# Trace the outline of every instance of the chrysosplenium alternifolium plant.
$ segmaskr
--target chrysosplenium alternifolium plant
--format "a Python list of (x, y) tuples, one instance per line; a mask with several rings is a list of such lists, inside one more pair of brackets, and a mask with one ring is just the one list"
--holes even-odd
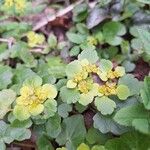
[[(66, 68), (66, 73), (68, 80), (66, 86), (62, 87), (61, 92), (61, 96), (62, 100), (68, 103), (68, 104), (77, 102), (77, 101), (81, 104), (85, 106), (93, 102), (94, 100), (94, 103), (97, 108), (103, 115), (110, 114), (113, 112), (116, 107), (116, 103), (109, 97), (116, 95), (120, 100), (126, 100), (127, 98), (130, 94), (130, 92), (127, 86), (122, 84), (118, 84), (118, 79), (123, 76), (125, 75), (125, 71), (124, 67), (118, 66), (114, 68), (112, 62), (108, 60), (103, 59), (98, 63), (96, 63), (96, 60), (93, 64), (93, 58), (92, 62), (83, 56), (81, 55), (85, 55), (83, 51), (79, 56), (78, 60), (75, 60), (68, 64)], [(93, 76), (97, 76), (98, 80), (95, 80)]]
[(10, 9), (14, 8), (16, 12), (20, 12), (18, 13), (24, 12), (24, 11), (26, 7), (26, 1), (24, 0), (5, 0), (4, 6), (6, 9)]
[(45, 37), (41, 34), (38, 34), (32, 31), (31, 31), (27, 33), (28, 45), (28, 46), (32, 48), (33, 47), (37, 46), (39, 43), (39, 45), (43, 43), (45, 41)]
[(25, 81), (25, 82), (21, 88), (20, 91), (20, 95), (16, 100), (16, 104), (14, 108), (13, 112), (16, 118), (20, 120), (25, 120), (29, 118), (31, 116), (36, 116), (40, 114), (44, 111), (45, 106), (43, 105), (48, 105), (48, 103), (55, 103), (54, 107), (56, 107), (57, 104), (55, 100), (54, 99), (57, 95), (57, 91), (54, 85), (50, 84), (46, 84), (42, 85), (42, 81), (40, 77), (35, 77), (37, 78), (33, 78), (30, 80)]

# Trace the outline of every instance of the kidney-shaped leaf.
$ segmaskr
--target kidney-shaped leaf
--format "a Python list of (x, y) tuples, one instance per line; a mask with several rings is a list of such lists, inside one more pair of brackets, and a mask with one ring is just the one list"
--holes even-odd
[(13, 90), (7, 89), (0, 91), (0, 119), (2, 119), (6, 114), (9, 110), (10, 109), (10, 105), (12, 104), (16, 97), (16, 94)]

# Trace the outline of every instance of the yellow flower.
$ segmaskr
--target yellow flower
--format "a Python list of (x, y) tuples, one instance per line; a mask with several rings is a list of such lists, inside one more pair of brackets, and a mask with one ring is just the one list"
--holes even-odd
[(98, 95), (98, 85), (97, 83), (93, 83), (92, 80), (88, 79), (89, 80), (84, 80), (79, 83), (77, 88), (80, 92), (80, 99), (78, 100), (80, 104), (84, 105), (85, 106), (92, 102), (94, 98), (94, 97)]
[(103, 95), (107, 96), (112, 95), (116, 95), (116, 90), (117, 88), (116, 83), (112, 83), (106, 82), (104, 85), (100, 86), (99, 87), (99, 96), (103, 96)]
[(116, 77), (118, 78), (119, 77), (123, 77), (121, 76), (125, 75), (125, 71), (124, 67), (118, 66), (116, 67), (114, 72)]
[(19, 12), (23, 12), (25, 10), (26, 6), (26, 0), (5, 0), (4, 7), (7, 7), (5, 8), (9, 9), (14, 6), (17, 11)]
[(97, 43), (97, 39), (92, 36), (90, 36), (87, 38), (87, 42), (88, 44), (96, 46), (98, 42)]
[(43, 43), (45, 39), (43, 35), (42, 34), (38, 34), (32, 31), (31, 31), (27, 33), (28, 43), (28, 44), (30, 47), (34, 47)]
[[(96, 73), (97, 75), (99, 71), (100, 72), (99, 66), (98, 68), (95, 64), (88, 63), (90, 62), (86, 59), (84, 59), (80, 61), (78, 60), (77, 60), (73, 62), (68, 65), (69, 71), (67, 71), (67, 75), (69, 79), (67, 83), (67, 87), (70, 88), (75, 88), (79, 82), (88, 78), (91, 73)], [(71, 68), (74, 68), (75, 72), (74, 70), (73, 74), (71, 74), (69, 69)]]
[(80, 92), (85, 94), (88, 93), (91, 87), (90, 83), (89, 83), (85, 80), (81, 80), (83, 81), (79, 82), (78, 87), (78, 89)]
[(80, 61), (83, 71), (83, 72), (92, 73), (97, 73), (101, 70), (94, 64), (90, 64), (87, 59), (84, 59)]
[[(44, 107), (43, 103), (48, 99), (53, 99), (55, 98), (57, 94), (57, 90), (56, 89), (53, 85), (49, 84), (43, 84), (45, 85), (36, 87), (24, 85), (20, 90), (20, 95), (17, 99), (16, 101), (16, 105), (14, 109), (14, 114), (18, 119), (23, 120), (28, 119), (31, 115), (35, 116), (43, 112), (44, 108)], [(17, 114), (20, 113), (19, 115)], [(21, 115), (22, 113), (22, 117)]]
[(23, 12), (25, 10), (26, 6), (26, 1), (24, 0), (14, 0), (16, 10), (19, 12)]
[(125, 71), (124, 67), (121, 67), (119, 66), (115, 68), (115, 71), (112, 71), (112, 70), (108, 72), (107, 77), (107, 78), (112, 79), (122, 77), (125, 73)]
[(86, 79), (88, 77), (88, 73), (83, 71), (75, 75), (75, 78), (74, 76), (73, 81), (77, 83), (84, 79)]
[(4, 7), (8, 8), (7, 9), (12, 7), (14, 5), (14, 1), (12, 0), (5, 0)]
[(68, 80), (67, 83), (67, 88), (75, 88), (77, 85), (77, 83), (72, 80)]
[(112, 70), (111, 70), (107, 72), (99, 72), (97, 73), (103, 81), (107, 81), (109, 79), (113, 79), (121, 77), (125, 74), (125, 70), (124, 67), (117, 66), (119, 67), (116, 67), (114, 71)]

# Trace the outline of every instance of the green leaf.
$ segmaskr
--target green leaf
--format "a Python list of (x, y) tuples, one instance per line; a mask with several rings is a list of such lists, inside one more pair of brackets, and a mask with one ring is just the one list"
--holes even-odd
[(106, 150), (104, 146), (100, 145), (97, 145), (93, 146), (91, 150)]
[(80, 32), (82, 34), (88, 34), (89, 32), (89, 31), (86, 25), (82, 23), (78, 23), (76, 26), (76, 27), (79, 33)]
[(105, 145), (106, 149), (111, 150), (134, 150), (132, 149), (139, 150), (148, 150), (150, 146), (150, 136), (142, 134), (138, 132), (131, 132), (127, 133), (123, 135), (119, 138), (115, 138), (113, 139), (108, 141)]
[(103, 115), (112, 114), (114, 110), (116, 107), (116, 103), (112, 100), (109, 98), (105, 96), (101, 97), (97, 97), (95, 100), (95, 105), (97, 108)]
[(65, 76), (66, 76), (65, 71), (66, 64), (63, 63), (60, 57), (49, 57), (47, 58), (48, 66), (49, 66), (48, 71), (49, 75), (53, 76), (57, 78), (61, 78)]
[(0, 150), (6, 150), (6, 146), (4, 142), (2, 141), (0, 141)]
[(99, 113), (98, 113), (93, 117), (94, 123), (93, 127), (99, 130), (99, 131), (105, 134), (106, 133), (112, 132), (113, 134), (118, 135), (119, 135), (127, 131), (127, 128), (126, 128), (122, 126), (121, 126), (115, 122), (114, 121), (110, 116), (104, 116)]
[(122, 65), (125, 69), (125, 72), (130, 72), (134, 71), (134, 70), (136, 66), (135, 64), (131, 62), (126, 60), (126, 61), (123, 62)]
[(124, 35), (126, 33), (126, 29), (124, 25), (119, 22), (111, 21), (113, 22), (108, 22), (104, 24), (103, 29), (103, 33), (105, 41), (109, 44), (115, 46), (120, 45), (122, 41), (122, 38), (120, 36)]
[(66, 144), (66, 148), (69, 150), (76, 150), (77, 146), (81, 143), (82, 143), (85, 137), (86, 133), (85, 125), (84, 124), (84, 120), (82, 115), (75, 115), (70, 117), (69, 117), (63, 120), (62, 127), (62, 131), (56, 139), (56, 141), (60, 144), (58, 145), (62, 145)]
[(54, 116), (57, 110), (57, 104), (56, 100), (52, 99), (48, 99), (44, 104), (44, 112), (42, 113), (45, 113), (41, 116), (45, 119), (46, 119), (52, 116)]
[(117, 87), (116, 91), (117, 89), (117, 95), (120, 100), (125, 100), (129, 97), (127, 96), (130, 96), (130, 92), (128, 87), (125, 85), (121, 85), (121, 84)]
[(75, 102), (75, 109), (80, 113), (84, 112), (87, 108), (88, 106), (89, 105), (85, 106), (84, 106), (77, 102), (76, 104)]
[(144, 82), (144, 86), (141, 91), (141, 95), (143, 102), (144, 105), (146, 109), (150, 110), (150, 77), (145, 77)]
[(147, 112), (141, 104), (139, 104), (137, 105), (129, 106), (121, 109), (117, 112), (114, 118), (115, 121), (120, 124), (126, 126), (131, 126), (135, 127), (135, 129), (139, 130), (141, 132), (148, 134), (150, 133), (150, 129), (149, 116), (150, 115), (148, 111)]
[(0, 147), (2, 144), (2, 148), (6, 147), (4, 145), (4, 143), (10, 144), (14, 139), (11, 137), (9, 128), (11, 127), (3, 121), (1, 119), (0, 124), (0, 139), (1, 142), (0, 145), (1, 143)]
[(84, 43), (80, 44), (80, 45), (81, 50), (85, 51), (83, 50), (88, 50), (92, 51), (96, 49), (96, 47), (94, 45), (90, 44), (86, 41)]
[(35, 67), (37, 64), (37, 60), (35, 60), (33, 55), (32, 54), (29, 50), (26, 43), (22, 42), (18, 42), (12, 46), (11, 51), (11, 57), (14, 58), (18, 58), (22, 60), (25, 64), (27, 67)]
[(54, 150), (53, 146), (52, 145), (47, 137), (43, 135), (42, 135), (38, 138), (37, 143), (38, 150)]
[(65, 86), (61, 88), (60, 91), (60, 96), (63, 102), (66, 102), (68, 104), (75, 103), (79, 100), (80, 96), (79, 90), (78, 92), (76, 89), (69, 89)]
[(4, 66), (0, 65), (0, 90), (7, 88), (7, 87), (12, 81), (13, 74), (10, 67), (6, 66)]
[(29, 68), (26, 67), (22, 65), (18, 66), (17, 67), (14, 71), (14, 75), (13, 80), (16, 84), (18, 84), (22, 85), (25, 80), (30, 77), (36, 75), (35, 72), (34, 72)]
[(88, 14), (88, 5), (86, 3), (82, 3), (82, 4), (76, 6), (73, 10), (73, 21), (77, 22), (81, 22), (86, 19), (86, 18)]
[(92, 127), (92, 128), (89, 129), (87, 135), (86, 134), (86, 139), (89, 144), (104, 144), (107, 140), (109, 137), (107, 134), (103, 134), (100, 132), (99, 131), (99, 130)]
[(129, 106), (123, 108), (118, 111), (114, 117), (114, 120), (118, 123), (125, 126), (132, 126), (132, 121), (135, 119), (143, 119), (141, 118), (145, 119), (148, 118), (148, 112), (145, 110), (144, 109), (142, 105), (140, 104), (137, 105)]
[(53, 138), (56, 138), (59, 134), (61, 131), (61, 117), (60, 116), (56, 114), (56, 115), (48, 119), (48, 120), (45, 125), (46, 125), (46, 131), (47, 135), (48, 135)]
[(31, 76), (25, 80), (23, 84), (29, 86), (37, 87), (41, 85), (42, 85), (42, 78), (38, 77), (40, 76), (34, 75), (36, 76)]
[(94, 99), (94, 95), (93, 94), (89, 92), (90, 93), (84, 94), (83, 92), (80, 96), (80, 99), (77, 101), (84, 106), (86, 106), (91, 103), (92, 103), (93, 99)]
[(121, 85), (125, 85), (129, 88), (130, 94), (130, 96), (134, 95), (138, 95), (140, 93), (141, 87), (142, 85), (140, 81), (138, 81), (135, 77), (134, 79), (134, 75), (130, 74), (127, 74), (123, 76), (123, 77), (119, 79), (118, 84)]
[(133, 125), (137, 131), (138, 130), (143, 133), (147, 134), (148, 133), (149, 134), (150, 133), (150, 129), (148, 128), (150, 128), (150, 124), (148, 119), (134, 119), (132, 123), (132, 127)]
[(19, 55), (21, 56), (19, 56), (21, 60), (25, 63), (27, 67), (35, 67), (37, 65), (37, 61), (38, 60), (34, 59), (34, 57), (31, 52), (27, 49), (22, 49), (21, 48), (20, 53)]
[(20, 128), (27, 128), (31, 127), (32, 123), (32, 121), (30, 119), (22, 121), (16, 119), (11, 122), (11, 127)]
[(27, 108), (21, 105), (16, 105), (13, 110), (13, 114), (18, 120), (23, 121), (29, 118), (30, 116), (29, 112)]
[(139, 2), (146, 4), (150, 4), (150, 0), (136, 0)]
[(109, 60), (101, 59), (100, 62), (100, 69), (105, 72), (109, 72), (113, 67), (113, 65), (111, 61)]
[(78, 55), (78, 59), (81, 60), (86, 59), (91, 63), (96, 63), (94, 62), (98, 61), (99, 58), (96, 51), (94, 50), (86, 49), (88, 50), (84, 50)]
[(69, 52), (70, 56), (72, 57), (73, 56), (77, 56), (80, 52), (80, 47), (79, 46), (75, 46), (71, 48)]
[(49, 38), (48, 36), (48, 41), (49, 47), (53, 49), (54, 48), (56, 48), (57, 44), (57, 39), (55, 35), (54, 34), (50, 34)]
[(61, 117), (65, 118), (68, 117), (70, 111), (71, 113), (72, 110), (72, 106), (65, 103), (64, 103), (58, 106), (58, 113)]
[(31, 135), (31, 131), (29, 129), (21, 128), (12, 128), (11, 126), (10, 131), (10, 136), (14, 138), (12, 139), (14, 139), (18, 141), (22, 141), (26, 139), (30, 139)]
[(147, 30), (139, 28), (138, 28), (137, 32), (138, 31), (139, 38), (141, 41), (143, 45), (144, 49), (147, 54), (150, 54), (150, 48), (149, 50), (150, 44), (150, 34)]
[(90, 150), (89, 146), (84, 143), (81, 143), (77, 148), (77, 150)]
[(10, 127), (10, 125), (5, 123), (6, 122), (0, 121), (0, 141), (2, 141), (8, 144), (10, 144), (13, 140), (22, 141), (26, 139), (29, 139), (31, 136), (31, 131), (29, 129), (21, 128)]
[(85, 42), (83, 41), (87, 38), (86, 37), (85, 35), (75, 33), (67, 32), (67, 34), (66, 35), (70, 42), (71, 41), (73, 43), (77, 44), (81, 44), (83, 42)]
[(37, 73), (43, 80), (43, 84), (49, 83), (54, 84), (56, 82), (56, 78), (55, 77), (50, 75), (48, 71), (49, 67), (47, 63), (43, 62), (43, 61), (42, 59), (39, 63), (38, 67), (36, 68), (38, 72)]
[(6, 114), (6, 113), (10, 111), (11, 110), (9, 110), (11, 105), (14, 101), (16, 97), (16, 94), (13, 90), (7, 89), (5, 90), (0, 91), (0, 119), (4, 119), (3, 118)]
[(79, 61), (77, 60), (75, 60), (73, 61), (67, 65), (66, 69), (66, 73), (67, 77), (71, 78), (75, 76), (77, 74), (82, 71), (82, 67)]
[(0, 43), (0, 62), (4, 60), (7, 60), (10, 56), (10, 50), (7, 49), (7, 44), (6, 43), (2, 43), (1, 45)]

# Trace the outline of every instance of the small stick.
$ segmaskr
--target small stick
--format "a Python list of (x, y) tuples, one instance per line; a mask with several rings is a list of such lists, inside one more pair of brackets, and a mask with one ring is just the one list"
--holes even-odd
[(13, 46), (12, 45), (15, 41), (16, 40), (12, 37), (8, 39), (0, 38), (0, 42), (4, 42), (8, 43), (8, 47), (9, 49)]
[(74, 9), (74, 7), (82, 3), (84, 0), (81, 0), (77, 2), (76, 3), (71, 5), (67, 7), (62, 10), (58, 11), (57, 13), (53, 15), (47, 16), (41, 20), (33, 27), (33, 31), (35, 31), (39, 29), (47, 24), (52, 21), (53, 21), (58, 17), (60, 17), (66, 14)]

